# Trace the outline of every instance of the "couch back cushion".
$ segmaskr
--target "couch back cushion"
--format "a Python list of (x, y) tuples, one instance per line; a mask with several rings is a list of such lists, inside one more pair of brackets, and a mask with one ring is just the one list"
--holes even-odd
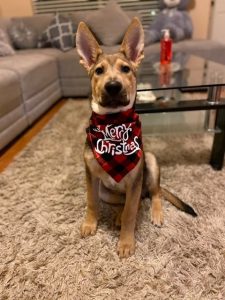
[(42, 33), (48, 26), (53, 19), (54, 18), (54, 14), (43, 14), (41, 15), (37, 15), (25, 17), (14, 17), (13, 16), (12, 21), (17, 22), (21, 22), (21, 21), (29, 28), (30, 28), (36, 32), (39, 37)]
[(130, 23), (130, 19), (126, 13), (119, 5), (116, 1), (110, 0), (105, 7), (97, 11), (90, 13), (86, 21), (90, 28), (96, 36), (100, 43), (107, 46), (112, 46), (117, 44), (121, 42), (125, 32), (127, 28)]
[(64, 15), (70, 19), (73, 23), (76, 29), (77, 29), (78, 25), (81, 21), (86, 22), (88, 17), (90, 13), (88, 10), (88, 12), (86, 11), (76, 11), (72, 12), (63, 14)]

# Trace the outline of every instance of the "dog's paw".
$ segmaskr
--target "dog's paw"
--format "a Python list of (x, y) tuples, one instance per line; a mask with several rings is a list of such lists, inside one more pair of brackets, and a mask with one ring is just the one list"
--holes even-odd
[(121, 240), (118, 242), (117, 251), (118, 254), (120, 258), (127, 258), (132, 255), (134, 254), (135, 250), (135, 242), (134, 238), (131, 239)]
[(163, 214), (162, 210), (152, 210), (151, 213), (151, 223), (155, 226), (160, 227), (162, 226), (164, 221), (163, 218)]
[(81, 237), (86, 237), (91, 235), (95, 235), (96, 233), (97, 228), (97, 224), (96, 222), (94, 223), (90, 223), (84, 222), (81, 227)]

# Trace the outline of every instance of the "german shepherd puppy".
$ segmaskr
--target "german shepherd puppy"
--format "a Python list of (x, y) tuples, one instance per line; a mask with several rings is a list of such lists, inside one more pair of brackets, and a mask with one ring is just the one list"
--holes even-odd
[[(192, 215), (197, 216), (193, 209), (168, 191), (160, 187), (160, 171), (156, 159), (152, 153), (144, 153), (141, 146), (140, 122), (137, 114), (133, 111), (136, 97), (136, 73), (139, 65), (144, 56), (144, 35), (142, 26), (138, 18), (134, 18), (128, 28), (118, 52), (110, 55), (103, 52), (94, 36), (83, 21), (79, 24), (76, 36), (76, 44), (78, 53), (81, 58), (80, 62), (86, 69), (90, 78), (92, 90), (91, 103), (92, 115), (89, 129), (87, 129), (87, 141), (85, 145), (84, 157), (86, 169), (87, 193), (87, 210), (86, 217), (81, 227), (81, 236), (85, 237), (96, 233), (98, 218), (98, 199), (102, 200), (117, 208), (116, 224), (121, 226), (121, 230), (117, 250), (119, 257), (128, 257), (135, 252), (135, 223), (141, 197), (151, 194), (151, 222), (157, 226), (163, 225), (163, 215), (161, 201), (161, 194), (178, 208)], [(129, 140), (128, 136), (132, 130), (136, 130), (134, 140)], [(126, 121), (127, 111), (131, 120)], [(135, 124), (133, 129), (130, 124)], [(117, 166), (111, 167), (110, 163)], [(118, 155), (115, 159), (116, 151)], [(116, 126), (111, 127), (112, 123)], [(101, 127), (104, 122), (104, 128)], [(112, 159), (112, 163), (108, 161)]]

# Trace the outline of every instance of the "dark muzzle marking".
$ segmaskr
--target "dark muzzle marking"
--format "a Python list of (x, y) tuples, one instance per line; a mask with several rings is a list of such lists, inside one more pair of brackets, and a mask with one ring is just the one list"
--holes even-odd
[(122, 85), (119, 81), (113, 80), (109, 81), (105, 84), (105, 89), (108, 94), (113, 97), (118, 95), (121, 91), (122, 89)]

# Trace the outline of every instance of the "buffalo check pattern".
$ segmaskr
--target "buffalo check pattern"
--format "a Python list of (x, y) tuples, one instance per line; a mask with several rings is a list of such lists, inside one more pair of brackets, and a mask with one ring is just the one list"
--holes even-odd
[(137, 164), (143, 153), (142, 147), (141, 123), (138, 115), (133, 108), (126, 111), (113, 114), (101, 115), (92, 112), (89, 126), (87, 129), (87, 141), (91, 148), (96, 159), (101, 166), (116, 182), (120, 182)]

